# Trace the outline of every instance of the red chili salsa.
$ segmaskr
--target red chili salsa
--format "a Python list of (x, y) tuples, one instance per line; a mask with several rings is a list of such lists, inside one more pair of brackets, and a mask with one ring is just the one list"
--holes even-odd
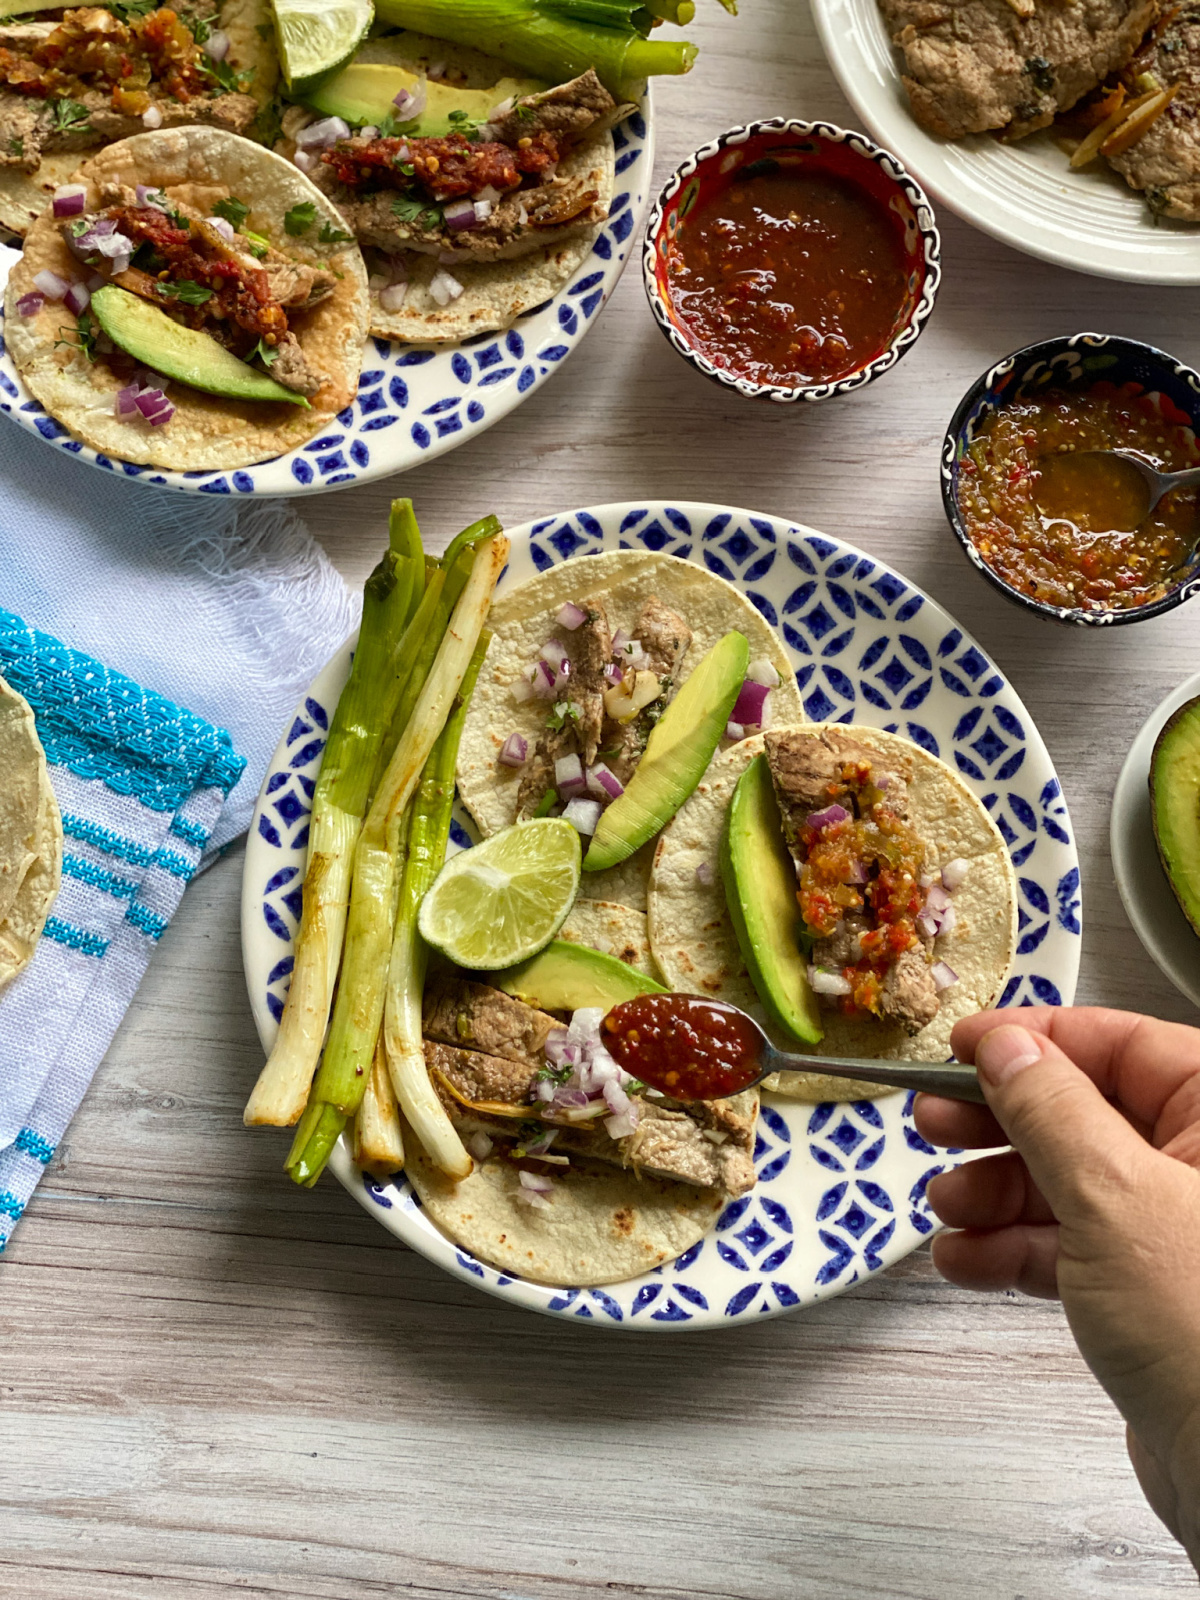
[(888, 348), (907, 298), (907, 269), (898, 220), (856, 183), (830, 174), (789, 170), (763, 161), (691, 212), (668, 245), (667, 286), (673, 309), (695, 345), (712, 363), (758, 382), (787, 386), (829, 382), (858, 370)]
[(613, 1008), (603, 1020), (604, 1043), (623, 1069), (646, 1083), (679, 1100), (716, 1099), (734, 1094), (756, 1082), (761, 1072), (762, 1039), (751, 1020), (733, 1007), (698, 996), (679, 994), (648, 994)]
[(957, 501), (967, 534), (986, 564), (1012, 588), (1053, 605), (1088, 610), (1128, 609), (1158, 598), (1176, 581), (1197, 536), (1197, 491), (1175, 490), (1147, 517), (1147, 495), (1135, 468), (1092, 454), (1112, 448), (1128, 448), (1163, 471), (1200, 465), (1192, 420), (1163, 396), (1150, 396), (1132, 384), (1120, 389), (1102, 381), (1086, 391), (1049, 389), (1035, 398), (1006, 404), (986, 419), (959, 466)]

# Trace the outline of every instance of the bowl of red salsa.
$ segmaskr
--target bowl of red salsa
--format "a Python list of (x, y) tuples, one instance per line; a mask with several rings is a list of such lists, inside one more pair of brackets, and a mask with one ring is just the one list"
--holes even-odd
[(940, 237), (925, 193), (895, 157), (863, 136), (826, 123), (779, 118), (735, 128), (697, 150), (672, 174), (651, 211), (643, 255), (643, 279), (655, 319), (673, 347), (704, 376), (748, 396), (784, 403), (819, 400), (859, 388), (890, 368), (913, 345), (932, 310), (940, 280)]
[(1040, 342), (1015, 352), (982, 375), (961, 400), (945, 436), (941, 467), (942, 495), (948, 521), (969, 560), (1004, 597), (1050, 620), (1073, 625), (1124, 625), (1160, 615), (1200, 592), (1200, 564), (1192, 553), (1200, 530), (1200, 498), (1195, 490), (1174, 490), (1149, 514), (1135, 474), (1105, 461), (1100, 451), (1129, 450), (1162, 472), (1200, 466), (1200, 374), (1153, 346), (1125, 338), (1087, 332)]

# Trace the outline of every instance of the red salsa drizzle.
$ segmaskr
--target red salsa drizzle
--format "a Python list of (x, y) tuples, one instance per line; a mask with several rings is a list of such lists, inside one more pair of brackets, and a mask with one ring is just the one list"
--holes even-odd
[(831, 381), (856, 371), (887, 349), (907, 300), (907, 269), (897, 219), (855, 183), (826, 173), (788, 170), (766, 161), (749, 166), (746, 174), (695, 207), (668, 245), (668, 294), (677, 317), (701, 352), (716, 365), (759, 382), (788, 386)]
[(761, 1072), (762, 1038), (751, 1020), (735, 1008), (700, 996), (681, 994), (648, 994), (616, 1006), (603, 1020), (604, 1043), (622, 1068), (645, 1083), (679, 1100), (717, 1099), (737, 1093), (756, 1082)]

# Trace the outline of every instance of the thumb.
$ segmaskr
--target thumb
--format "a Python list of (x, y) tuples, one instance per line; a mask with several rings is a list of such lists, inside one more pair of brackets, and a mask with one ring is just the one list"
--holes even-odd
[(989, 1106), (1060, 1222), (1083, 1221), (1087, 1215), (1110, 1211), (1134, 1185), (1149, 1147), (1089, 1078), (1048, 1037), (1008, 1023), (986, 1034), (975, 1048), (975, 1066)]

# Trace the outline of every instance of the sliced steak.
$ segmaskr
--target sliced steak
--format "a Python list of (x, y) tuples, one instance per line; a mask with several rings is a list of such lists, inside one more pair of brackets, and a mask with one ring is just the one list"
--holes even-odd
[(1040, 0), (1029, 16), (1020, 16), (1009, 0), (879, 0), (885, 22), (904, 59), (903, 79), (916, 120), (933, 134), (952, 139), (989, 130), (1001, 130), (1015, 139), (1047, 124), (1129, 61), (1158, 12), (1158, 0)]
[(927, 958), (923, 951), (907, 951), (889, 968), (884, 981), (880, 1010), (883, 1018), (899, 1023), (910, 1036), (919, 1032), (937, 1016), (940, 1003)]
[(577, 753), (585, 766), (594, 765), (600, 743), (604, 714), (603, 691), (605, 687), (604, 670), (611, 663), (612, 646), (608, 620), (602, 604), (589, 602), (586, 621), (573, 631), (563, 630), (562, 643), (567, 652), (570, 668), (567, 684), (561, 692), (561, 701), (578, 707), (578, 717), (568, 716), (561, 729), (548, 728), (540, 738), (519, 786), (516, 816), (520, 818), (531, 813), (554, 782), (554, 761), (564, 756)]
[(459, 979), (433, 980), (427, 987), (424, 1001), (423, 1030), (425, 1038), (541, 1068), (545, 1063), (543, 1052), (547, 1036), (558, 1024), (553, 1017), (487, 985)]
[(692, 632), (683, 619), (652, 593), (644, 603), (632, 628), (632, 639), (639, 643), (649, 658), (650, 668), (662, 682), (661, 698), (626, 723), (605, 715), (601, 744), (601, 757), (623, 784), (627, 784), (644, 749), (650, 731), (671, 696), (680, 665), (692, 641)]
[(801, 855), (800, 834), (808, 814), (838, 803), (854, 814), (856, 807), (856, 787), (846, 778), (846, 769), (869, 764), (875, 784), (886, 788), (888, 805), (901, 816), (907, 815), (906, 775), (887, 765), (850, 735), (830, 729), (817, 736), (793, 729), (768, 730), (764, 737), (766, 755), (789, 849), (795, 858)]
[(452, 1115), (460, 1115), (466, 1110), (438, 1081), (438, 1073), (467, 1101), (523, 1105), (528, 1102), (537, 1078), (538, 1068), (526, 1061), (517, 1061), (425, 1039), (423, 1046), (426, 1066), (434, 1075), (434, 1083), (443, 1102)]
[(1187, 221), (1200, 221), (1200, 10), (1184, 9), (1151, 35), (1123, 75), (1133, 93), (1136, 76), (1151, 72), (1166, 89), (1178, 85), (1174, 100), (1141, 137), (1124, 152), (1107, 159), (1134, 189), (1142, 190), (1150, 207), (1156, 214)]

